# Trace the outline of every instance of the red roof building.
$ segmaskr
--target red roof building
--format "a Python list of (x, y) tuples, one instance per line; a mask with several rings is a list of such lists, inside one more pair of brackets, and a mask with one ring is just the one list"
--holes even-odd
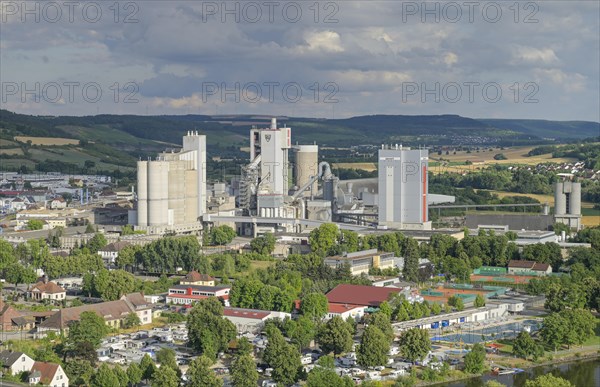
[(369, 307), (378, 307), (381, 303), (389, 298), (391, 294), (400, 293), (402, 289), (395, 288), (379, 287), (359, 285), (340, 284), (329, 292), (326, 296), (330, 304), (355, 305)]

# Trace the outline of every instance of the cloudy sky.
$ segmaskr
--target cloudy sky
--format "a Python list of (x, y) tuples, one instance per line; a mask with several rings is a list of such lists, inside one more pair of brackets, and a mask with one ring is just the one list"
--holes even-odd
[(82, 115), (102, 113), (131, 114), (263, 114), (335, 118), (369, 114), (458, 114), (470, 117), (503, 118), (531, 118), (561, 120), (600, 120), (600, 1), (478, 2), (327, 1), (213, 1), (143, 1), (41, 2), (1, 1), (0, 13), (0, 78), (2, 82), (2, 107), (29, 114)]

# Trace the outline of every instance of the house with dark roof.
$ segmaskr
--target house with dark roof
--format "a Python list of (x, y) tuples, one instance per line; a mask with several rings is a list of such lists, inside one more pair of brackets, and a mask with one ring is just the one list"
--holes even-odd
[(549, 264), (523, 260), (510, 260), (508, 264), (508, 274), (513, 275), (523, 275), (544, 276), (548, 275), (552, 273), (552, 268)]
[(29, 384), (37, 384), (46, 385), (54, 387), (69, 387), (69, 378), (59, 364), (35, 361), (31, 369), (28, 380), (29, 380)]
[(106, 245), (103, 249), (98, 250), (98, 254), (102, 257), (103, 260), (106, 265), (114, 265), (120, 251), (126, 247), (131, 245), (131, 243), (123, 241), (117, 241)]
[(0, 352), (0, 364), (4, 373), (10, 371), (10, 375), (16, 375), (22, 372), (29, 372), (34, 364), (34, 360), (24, 353), (22, 352), (15, 352), (7, 350)]
[(133, 313), (137, 314), (142, 325), (152, 323), (152, 304), (146, 301), (142, 293), (132, 293), (123, 296), (118, 300), (61, 309), (41, 323), (38, 327), (38, 331), (42, 332), (47, 331), (52, 331), (61, 332), (68, 331), (69, 325), (76, 321), (79, 321), (81, 313), (88, 311), (92, 311), (103, 317), (107, 325), (114, 328), (120, 327), (123, 321), (129, 314)]
[(28, 292), (28, 298), (32, 300), (38, 301), (49, 300), (54, 303), (59, 303), (66, 299), (66, 290), (52, 281), (48, 281), (48, 279), (45, 275), (42, 280), (31, 286)]
[(330, 304), (353, 305), (367, 307), (373, 307), (377, 308), (384, 301), (388, 300), (390, 295), (402, 292), (403, 289), (387, 287), (380, 287), (360, 285), (340, 284), (330, 291), (326, 296)]
[(33, 328), (34, 324), (32, 321), (25, 317), (23, 313), (14, 309), (11, 305), (5, 304), (0, 296), (0, 329), (3, 331), (26, 330)]
[(207, 274), (201, 274), (198, 272), (193, 270), (186, 275), (180, 282), (181, 285), (190, 285), (211, 286), (215, 286), (215, 278)]

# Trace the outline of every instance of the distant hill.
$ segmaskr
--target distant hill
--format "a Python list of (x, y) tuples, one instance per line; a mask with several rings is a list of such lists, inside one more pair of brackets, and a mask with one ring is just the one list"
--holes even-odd
[(493, 127), (518, 132), (540, 138), (569, 139), (579, 139), (596, 137), (600, 135), (600, 123), (585, 121), (558, 121), (538, 120), (516, 119), (478, 119), (478, 121), (488, 124)]
[[(35, 116), (14, 113), (6, 110), (0, 110), (0, 158), (4, 169), (24, 165), (30, 168), (53, 161), (60, 162), (63, 169), (73, 165), (83, 165), (87, 159), (100, 168), (133, 168), (138, 157), (146, 157), (166, 148), (179, 146), (183, 135), (190, 130), (196, 130), (207, 135), (209, 155), (218, 155), (222, 157), (240, 157), (240, 147), (248, 146), (248, 130), (253, 126), (264, 127), (269, 125), (270, 116), (242, 115), (164, 115), (160, 116), (106, 115), (76, 117), (66, 116)], [(600, 131), (600, 124), (595, 122), (575, 121), (564, 122), (540, 120), (492, 119), (475, 119), (452, 115), (420, 116), (392, 115), (371, 115), (340, 119), (320, 119), (296, 117), (278, 117), (279, 122), (293, 128), (292, 141), (300, 143), (317, 143), (322, 146), (378, 145), (384, 143), (402, 143), (408, 145), (460, 145), (467, 146), (544, 144), (556, 139), (560, 141), (573, 140), (597, 136)], [(57, 140), (55, 145), (47, 139), (29, 143), (24, 139), (15, 140), (15, 136), (59, 138), (77, 140), (80, 144), (63, 140), (62, 144)], [(47, 168), (56, 167), (51, 162)]]

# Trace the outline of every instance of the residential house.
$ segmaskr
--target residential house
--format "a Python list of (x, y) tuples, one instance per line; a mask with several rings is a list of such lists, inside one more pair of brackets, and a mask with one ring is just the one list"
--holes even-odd
[(48, 277), (44, 276), (42, 281), (37, 282), (35, 285), (31, 286), (28, 292), (28, 298), (37, 301), (50, 300), (55, 304), (60, 302), (66, 299), (66, 290), (52, 281), (48, 281)]
[(207, 274), (201, 274), (196, 271), (190, 271), (180, 282), (181, 285), (188, 285), (211, 286), (215, 286), (215, 278)]
[(0, 353), (0, 364), (4, 372), (10, 371), (10, 375), (16, 375), (22, 372), (29, 372), (34, 364), (34, 360), (24, 353), (22, 352), (14, 352), (9, 350), (5, 350)]
[(29, 384), (39, 384), (54, 387), (69, 387), (69, 378), (59, 364), (44, 362), (40, 362), (36, 361), (31, 369), (29, 377)]
[(519, 260), (510, 260), (508, 266), (508, 274), (513, 275), (523, 275), (544, 276), (548, 275), (552, 273), (552, 268), (549, 264), (543, 263), (538, 263), (533, 261)]
[(106, 265), (114, 265), (120, 251), (126, 247), (131, 245), (131, 243), (122, 241), (117, 241), (106, 245), (103, 249), (98, 250), (98, 254), (102, 257), (103, 260)]
[(33, 323), (25, 317), (23, 313), (14, 309), (11, 305), (5, 304), (0, 296), (0, 329), (3, 331), (12, 331), (17, 330), (30, 329), (33, 327)]
[(114, 328), (118, 328), (126, 317), (131, 313), (136, 313), (142, 324), (150, 324), (152, 321), (152, 305), (146, 301), (142, 293), (132, 293), (123, 296), (118, 300), (61, 309), (40, 324), (38, 328), (39, 332), (50, 331), (54, 331), (58, 332), (67, 331), (70, 324), (79, 320), (81, 313), (88, 311), (96, 312), (99, 316), (103, 317), (107, 325)]
[(57, 197), (50, 201), (50, 205), (49, 205), (51, 209), (65, 209), (67, 206), (67, 202), (61, 197)]

